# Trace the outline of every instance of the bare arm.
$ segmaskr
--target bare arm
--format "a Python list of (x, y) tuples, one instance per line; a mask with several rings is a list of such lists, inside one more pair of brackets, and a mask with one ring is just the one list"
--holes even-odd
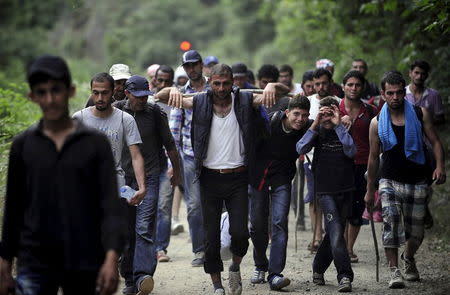
[(270, 107), (276, 103), (279, 99), (289, 93), (289, 87), (279, 82), (275, 82), (277, 83), (268, 83), (263, 92), (263, 94), (253, 94), (253, 106), (256, 107), (262, 105), (266, 107)]
[(104, 262), (100, 269), (99, 273), (97, 277), (97, 286), (96, 291), (97, 289), (98, 294), (107, 295), (114, 294), (117, 290), (119, 280), (118, 267), (118, 262), (119, 254), (114, 250), (111, 249), (107, 251)]
[(378, 135), (378, 122), (376, 117), (371, 120), (369, 131), (369, 141), (370, 149), (368, 161), (367, 176), (367, 189), (366, 194), (364, 199), (366, 203), (366, 206), (370, 212), (372, 211), (375, 191), (376, 191), (376, 186), (375, 182), (377, 177), (377, 172), (379, 168), (380, 141)]
[(138, 146), (137, 144), (129, 145), (129, 149), (132, 161), (132, 164), (136, 179), (139, 188), (129, 203), (133, 205), (138, 205), (143, 199), (145, 195), (146, 191), (145, 182), (145, 178), (144, 161)]
[(172, 170), (171, 185), (174, 187), (180, 185), (181, 181), (181, 171), (179, 157), (180, 157), (178, 152), (175, 148), (174, 150), (168, 151), (167, 153), (172, 165)]
[(155, 96), (155, 100), (176, 108), (192, 109), (193, 105), (193, 97), (191, 96), (183, 96), (183, 94), (175, 87), (167, 87), (159, 91)]
[(436, 181), (436, 184), (443, 184), (446, 180), (445, 166), (444, 161), (445, 163), (443, 148), (442, 144), (435, 130), (433, 125), (431, 116), (429, 112), (425, 108), (421, 108), (423, 115), (423, 129), (425, 134), (432, 146), (433, 152), (436, 162), (436, 169), (434, 170), (432, 175), (433, 181)]

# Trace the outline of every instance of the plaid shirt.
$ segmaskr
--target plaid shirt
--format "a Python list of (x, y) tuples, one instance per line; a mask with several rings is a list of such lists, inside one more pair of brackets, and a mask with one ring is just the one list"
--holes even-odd
[[(191, 126), (193, 110), (189, 109), (180, 109), (174, 108), (170, 111), (169, 122), (169, 126), (176, 144), (179, 151), (189, 156), (194, 157), (191, 141)], [(188, 81), (184, 88), (182, 92), (187, 93), (192, 93), (196, 92), (190, 85), (190, 81)], [(209, 84), (205, 83), (204, 90), (210, 89)]]

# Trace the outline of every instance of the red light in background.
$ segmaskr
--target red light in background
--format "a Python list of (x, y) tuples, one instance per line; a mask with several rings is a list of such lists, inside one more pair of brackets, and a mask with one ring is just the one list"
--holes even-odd
[(188, 41), (182, 41), (180, 44), (180, 48), (182, 51), (186, 51), (190, 50), (191, 46), (191, 43)]

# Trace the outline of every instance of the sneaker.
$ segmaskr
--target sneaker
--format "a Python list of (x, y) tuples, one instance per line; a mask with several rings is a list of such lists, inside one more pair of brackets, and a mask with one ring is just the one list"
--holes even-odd
[(146, 295), (150, 294), (153, 289), (154, 286), (154, 282), (152, 276), (148, 275), (145, 275), (139, 283), (138, 289), (138, 293), (135, 295)]
[(195, 253), (195, 257), (192, 261), (191, 264), (193, 267), (200, 267), (204, 265), (204, 255), (206, 254), (203, 251)]
[(172, 219), (171, 231), (171, 235), (178, 235), (180, 233), (184, 232), (184, 228), (182, 224), (180, 223), (178, 219)]
[(255, 269), (252, 276), (250, 281), (251, 281), (252, 284), (261, 284), (266, 282), (265, 279), (265, 271), (262, 271)]
[(125, 286), (122, 290), (122, 294), (125, 295), (136, 295), (136, 288), (133, 286)]
[(405, 286), (401, 272), (397, 267), (390, 267), (390, 275), (389, 288), (393, 288), (391, 289), (398, 288), (404, 288)]
[(170, 257), (165, 254), (167, 253), (163, 250), (161, 250), (157, 252), (157, 261), (160, 262), (168, 262), (170, 261)]
[(242, 291), (242, 287), (241, 276), (240, 271), (235, 272), (231, 271), (229, 271), (229, 291), (230, 295), (241, 295)]
[(346, 277), (343, 277), (340, 281), (338, 285), (338, 292), (350, 292), (352, 291), (352, 287), (350, 279)]
[(401, 256), (401, 260), (403, 261), (404, 267), (404, 278), (408, 281), (419, 281), (420, 279), (419, 273), (416, 266), (415, 261), (414, 259), (410, 260), (405, 258), (404, 255), (404, 253), (402, 253)]
[(290, 284), (290, 280), (288, 278), (281, 276), (276, 275), (271, 279), (270, 284), (270, 289), (273, 290), (280, 290)]
[(317, 273), (313, 272), (313, 283), (317, 285), (325, 285), (324, 275), (322, 274)]
[(225, 290), (222, 288), (218, 288), (216, 289), (215, 289), (213, 294), (216, 295), (225, 295)]

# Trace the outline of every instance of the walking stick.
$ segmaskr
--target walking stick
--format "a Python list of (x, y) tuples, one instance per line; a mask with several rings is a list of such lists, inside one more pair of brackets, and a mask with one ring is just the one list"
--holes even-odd
[(376, 257), (376, 281), (379, 282), (379, 262), (380, 258), (379, 255), (377, 239), (375, 229), (373, 218), (373, 210), (372, 207), (369, 211), (370, 215), (370, 222), (372, 234), (374, 242), (375, 251)]
[[(262, 94), (264, 90), (262, 89), (240, 89), (240, 92), (250, 92), (256, 94)], [(206, 92), (202, 91), (204, 92), (187, 93), (183, 93), (183, 97), (191, 97), (199, 94), (206, 93)], [(288, 93), (283, 96), (285, 96), (292, 97), (296, 95), (293, 93)]]
[(298, 176), (297, 183), (297, 197), (296, 195), (297, 201), (295, 227), (295, 252), (297, 252), (297, 236), (298, 228), (297, 226), (299, 221), (300, 215), (300, 203), (303, 199), (302, 194), (303, 196), (304, 184), (304, 175), (305, 174), (301, 173), (301, 169), (303, 169), (303, 165), (299, 166), (298, 166), (297, 172)]

